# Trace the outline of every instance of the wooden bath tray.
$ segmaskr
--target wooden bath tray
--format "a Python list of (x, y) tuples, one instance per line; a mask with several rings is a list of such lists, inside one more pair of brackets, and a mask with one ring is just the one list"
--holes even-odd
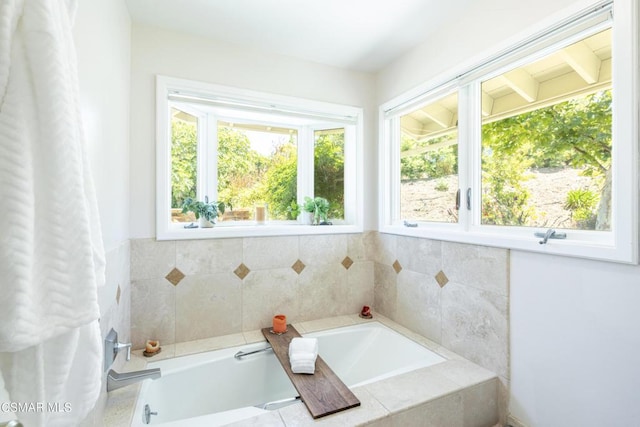
[(287, 324), (287, 332), (279, 335), (270, 332), (271, 328), (263, 328), (262, 333), (270, 344), (279, 361), (314, 419), (318, 418), (351, 408), (360, 406), (360, 402), (347, 386), (342, 382), (320, 356), (317, 357), (314, 375), (292, 373), (288, 352), (290, 342), (293, 338), (301, 336), (293, 326)]

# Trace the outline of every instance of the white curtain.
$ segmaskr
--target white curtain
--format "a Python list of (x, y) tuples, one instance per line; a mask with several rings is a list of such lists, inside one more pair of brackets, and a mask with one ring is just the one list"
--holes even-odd
[(11, 401), (40, 403), (45, 409), (16, 414), (26, 426), (74, 425), (84, 418), (95, 403), (100, 391), (101, 371), (101, 343), (98, 319), (97, 287), (104, 282), (104, 252), (96, 201), (80, 119), (77, 71), (72, 26), (76, 2), (68, 0), (0, 0), (0, 210), (3, 220), (0, 226), (0, 366)]

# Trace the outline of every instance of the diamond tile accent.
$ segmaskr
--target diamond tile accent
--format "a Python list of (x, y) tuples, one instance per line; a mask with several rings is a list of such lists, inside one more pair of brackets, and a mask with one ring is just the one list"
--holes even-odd
[(396, 273), (400, 273), (401, 269), (402, 271), (402, 266), (400, 264), (398, 260), (396, 260), (392, 265), (392, 266), (396, 272)]
[(174, 286), (178, 286), (178, 282), (179, 284), (182, 279), (184, 279), (184, 273), (176, 268), (175, 268), (169, 272), (170, 273), (163, 277), (168, 280)]
[(240, 278), (241, 280), (245, 278), (250, 272), (250, 269), (243, 263), (242, 263), (234, 270), (234, 274)]
[(346, 256), (341, 263), (344, 267), (344, 268), (348, 270), (353, 264), (355, 262), (348, 256)]
[(179, 269), (175, 268), (165, 276), (166, 279), (176, 287), (185, 276)]
[(449, 280), (443, 271), (439, 271), (436, 275), (435, 278), (440, 287), (443, 288), (449, 281)]
[(121, 289), (120, 285), (118, 285), (116, 295), (116, 301), (117, 305), (119, 305), (121, 294)]
[(301, 274), (301, 273), (304, 269), (306, 267), (304, 263), (300, 260), (298, 259), (291, 267), (297, 274)]

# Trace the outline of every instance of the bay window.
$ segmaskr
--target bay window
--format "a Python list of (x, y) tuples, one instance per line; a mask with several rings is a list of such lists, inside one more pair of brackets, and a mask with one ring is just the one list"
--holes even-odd
[[(158, 108), (157, 113), (158, 133), (157, 235), (159, 239), (279, 235), (287, 234), (342, 233), (361, 231), (361, 192), (357, 191), (359, 184), (362, 111), (358, 108), (292, 98), (158, 76)], [(224, 202), (226, 210), (217, 217), (213, 228), (197, 229), (193, 213), (181, 211), (186, 198), (203, 201)], [(306, 197), (322, 197), (328, 200), (330, 226), (311, 226), (305, 223), (301, 207)], [(268, 219), (263, 221), (264, 208)]]

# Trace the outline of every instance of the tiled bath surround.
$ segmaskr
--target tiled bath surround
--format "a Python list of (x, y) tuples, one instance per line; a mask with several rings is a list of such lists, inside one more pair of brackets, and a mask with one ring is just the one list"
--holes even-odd
[(223, 239), (188, 241), (156, 241), (152, 239), (131, 240), (131, 332), (134, 348), (142, 348), (147, 339), (157, 339), (167, 345), (256, 330), (270, 324), (273, 314), (281, 312), (287, 314), (289, 322), (299, 322), (356, 313), (366, 304), (397, 323), (490, 370), (499, 376), (500, 420), (505, 422), (509, 379), (508, 344), (509, 250), (370, 232), (361, 234)]
[(501, 382), (501, 420), (506, 420), (506, 398), (509, 381), (509, 270), (509, 250), (385, 234), (376, 234), (372, 240), (376, 249), (372, 251), (375, 271), (374, 306), (378, 312), (499, 375)]
[(359, 312), (363, 305), (373, 305), (374, 293), (374, 272), (373, 253), (375, 233), (347, 235), (323, 235), (199, 240), (185, 241), (157, 241), (153, 239), (131, 240), (131, 287), (132, 291), (131, 330), (133, 348), (142, 348), (147, 339), (158, 339), (165, 345), (258, 329), (270, 324), (273, 315), (281, 312), (287, 315), (289, 322), (299, 322)]
[(166, 344), (170, 344), (258, 329), (270, 324), (273, 314), (280, 312), (287, 314), (290, 323), (355, 313), (366, 304), (406, 327), (464, 356), (508, 380), (508, 250), (369, 232), (363, 234), (273, 237), (177, 241), (133, 240), (131, 244), (132, 318), (132, 341), (135, 348), (141, 348), (147, 339), (157, 339)]

